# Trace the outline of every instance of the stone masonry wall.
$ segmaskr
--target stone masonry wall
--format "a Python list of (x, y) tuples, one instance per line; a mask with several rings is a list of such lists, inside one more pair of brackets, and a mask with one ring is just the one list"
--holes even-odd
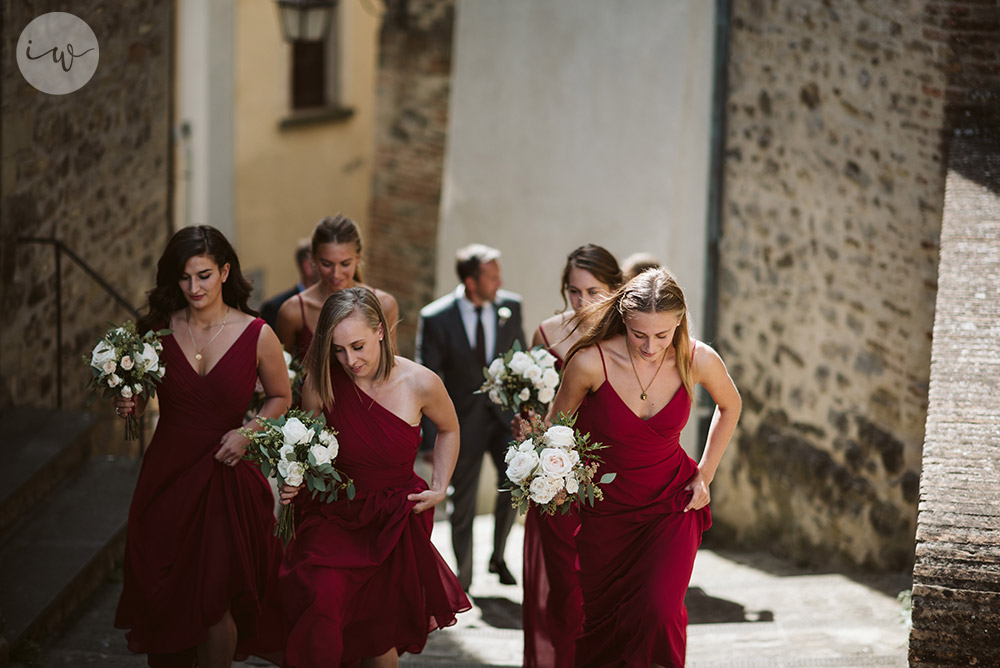
[(944, 77), (934, 43), (925, 36), (928, 3), (911, 0), (840, 2), (824, 0), (734, 0), (732, 8), (720, 268), (718, 347), (745, 399), (742, 420), (713, 486), (716, 533), (745, 544), (758, 544), (816, 564), (901, 569), (911, 563), (927, 399), (943, 190)]
[(447, 129), (455, 0), (389, 0), (380, 37), (372, 201), (365, 252), (367, 256), (366, 282), (391, 292), (399, 302), (401, 320), (397, 335), (400, 353), (412, 358), (420, 308), (434, 299), (434, 279), (438, 219)]
[[(2, 2), (2, 99), (2, 164), (0, 168), (0, 353), (0, 409), (13, 405), (56, 406), (55, 266), (52, 247), (14, 243), (19, 236), (54, 237), (67, 243), (135, 306), (142, 304), (169, 230), (169, 131), (172, 83), (173, 2), (158, 0), (79, 0), (71, 2), (37, 1)], [(35, 90), (21, 77), (13, 52), (22, 29), (36, 16), (52, 11), (67, 11), (86, 21), (100, 43), (100, 63), (91, 81), (74, 93), (54, 97)], [(83, 407), (86, 397), (84, 386), (88, 375), (81, 361), (111, 320), (118, 322), (130, 317), (65, 257), (62, 264), (64, 399), (66, 407)]]

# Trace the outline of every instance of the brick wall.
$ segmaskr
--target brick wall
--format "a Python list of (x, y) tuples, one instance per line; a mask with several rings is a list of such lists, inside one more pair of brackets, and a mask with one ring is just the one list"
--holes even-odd
[(718, 346), (744, 396), (744, 416), (712, 489), (717, 537), (765, 546), (804, 560), (825, 564), (900, 569), (911, 563), (928, 382), (943, 190), (942, 165), (945, 79), (934, 44), (925, 38), (926, 3), (909, 1), (832, 3), (819, 0), (736, 0), (732, 3), (722, 234), (720, 242)]
[(389, 0), (380, 40), (380, 59), (378, 71), (373, 192), (365, 252), (367, 256), (366, 281), (393, 294), (399, 302), (401, 319), (397, 336), (401, 354), (412, 357), (420, 307), (433, 300), (437, 230), (447, 128), (454, 4), (453, 0)]
[[(154, 277), (155, 263), (169, 233), (168, 152), (172, 81), (171, 77), (173, 3), (150, 0), (56, 2), (52, 1), (2, 3), (2, 164), (0, 171), (0, 313), (0, 409), (12, 405), (55, 406), (55, 267), (52, 248), (14, 244), (20, 236), (43, 236), (61, 239), (100, 273), (133, 304), (140, 305)], [(74, 93), (58, 96), (43, 94), (26, 83), (16, 65), (13, 51), (21, 31), (33, 17), (51, 11), (70, 11), (91, 26), (100, 44), (100, 65), (90, 82)], [(82, 407), (86, 398), (82, 388), (88, 376), (79, 358), (91, 348), (109, 320), (120, 321), (128, 317), (79, 270), (63, 260), (64, 396), (67, 407)]]

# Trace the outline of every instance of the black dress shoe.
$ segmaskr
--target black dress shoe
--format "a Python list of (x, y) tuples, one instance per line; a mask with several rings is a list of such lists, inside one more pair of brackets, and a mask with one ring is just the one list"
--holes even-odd
[(489, 564), (489, 572), (498, 575), (500, 583), (504, 585), (516, 585), (517, 581), (503, 560), (491, 561)]

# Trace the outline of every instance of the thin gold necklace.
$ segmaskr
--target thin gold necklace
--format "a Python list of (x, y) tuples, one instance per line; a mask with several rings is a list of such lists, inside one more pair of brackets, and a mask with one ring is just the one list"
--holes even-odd
[(626, 341), (627, 350), (631, 366), (641, 390), (641, 400), (644, 401), (647, 399), (647, 391), (654, 381), (665, 360), (666, 354), (666, 349), (663, 350), (660, 363), (653, 375), (649, 383), (644, 387), (639, 379), (632, 355), (630, 344)]
[(202, 360), (202, 353), (222, 332), (228, 319), (229, 307), (227, 306), (223, 320), (219, 329), (200, 350), (198, 350), (190, 323), (190, 311), (188, 310), (186, 314), (186, 322), (193, 347), (195, 350), (195, 358), (198, 362)]

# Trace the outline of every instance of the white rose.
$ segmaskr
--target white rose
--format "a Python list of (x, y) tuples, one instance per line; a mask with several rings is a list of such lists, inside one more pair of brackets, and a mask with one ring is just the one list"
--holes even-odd
[(131, 399), (133, 395), (132, 389), (128, 385), (124, 385), (120, 393), (121, 398), (126, 399)]
[(133, 394), (135, 395), (139, 395), (143, 394), (144, 390), (143, 386), (142, 385), (137, 383), (133, 387)]
[(524, 402), (529, 400), (531, 396), (530, 390), (524, 387), (518, 395), (520, 401)]
[(579, 484), (577, 479), (575, 475), (568, 475), (565, 479), (565, 487), (568, 494), (576, 494), (579, 490)]
[(141, 371), (146, 372), (146, 371), (155, 372), (159, 369), (159, 358), (157, 352), (150, 343), (144, 343), (142, 351), (136, 355), (136, 360)]
[(541, 504), (545, 504), (552, 500), (555, 496), (563, 487), (563, 480), (560, 478), (555, 478), (545, 475), (541, 475), (532, 480), (529, 489), (531, 499), (537, 503)]
[(567, 451), (570, 458), (571, 464), (574, 468), (580, 461), (580, 454), (575, 450), (572, 449)]
[(562, 477), (571, 471), (573, 465), (567, 451), (563, 449), (554, 447), (550, 447), (542, 450), (540, 457), (540, 462), (542, 470), (545, 474), (554, 477)]
[(547, 430), (545, 434), (546, 442), (552, 447), (567, 449), (572, 448), (575, 443), (575, 434), (572, 428), (560, 425), (554, 425)]
[(302, 484), (305, 467), (299, 462), (292, 462), (288, 464), (287, 471), (287, 475), (284, 477), (286, 484), (293, 486), (297, 486)]
[(294, 449), (295, 451), (294, 445), (290, 445), (286, 444), (280, 448), (279, 452), (279, 456), (281, 461), (286, 461), (290, 462), (295, 460)]
[(133, 360), (127, 355), (121, 359), (120, 364), (121, 368), (126, 371), (133, 369), (134, 364)]
[(535, 445), (532, 439), (528, 438), (517, 446), (517, 450), (520, 452), (535, 452)]
[(282, 479), (287, 479), (288, 474), (289, 470), (290, 462), (283, 458), (278, 461), (277, 466), (278, 473)]
[(307, 427), (297, 418), (290, 418), (282, 428), (282, 432), (284, 439), (284, 443), (292, 445), (309, 443), (312, 438), (312, 430)]
[(117, 386), (122, 383), (122, 379), (116, 375), (112, 373), (108, 379), (108, 386), (112, 388)]
[(538, 455), (533, 450), (526, 452), (517, 452), (508, 464), (506, 471), (507, 477), (514, 483), (519, 485), (529, 476), (534, 472), (539, 463)]
[(559, 384), (560, 380), (559, 373), (553, 368), (547, 368), (542, 376), (542, 382), (545, 387), (555, 389)]
[(114, 373), (117, 367), (115, 360), (107, 360), (103, 365), (103, 373), (109, 375)]
[(521, 351), (518, 351), (514, 353), (508, 367), (513, 374), (520, 375), (531, 366), (535, 364), (531, 356)]
[(553, 399), (555, 395), (555, 390), (549, 387), (545, 387), (538, 391), (538, 399), (540, 403), (545, 404), (549, 404)]
[(284, 350), (283, 351), (283, 356), (286, 366), (290, 366), (292, 362), (293, 358), (291, 354)]
[(488, 392), (488, 397), (491, 402), (495, 404), (501, 404), (501, 399), (500, 395), (498, 391), (494, 389)]
[(536, 383), (541, 380), (543, 373), (542, 368), (535, 364), (532, 364), (522, 373), (522, 377), (534, 383)]
[(490, 364), (488, 371), (489, 375), (494, 378), (499, 377), (503, 370), (503, 360), (500, 358), (495, 358)]
[(316, 444), (310, 448), (310, 452), (316, 461), (317, 465), (329, 464), (331, 460), (329, 450), (327, 446), (320, 444)]
[(497, 312), (498, 318), (501, 325), (505, 323), (512, 315), (512, 311), (507, 307), (500, 307)]
[(539, 347), (531, 350), (531, 355), (539, 365), (546, 368), (550, 368), (554, 365), (556, 358), (543, 348)]
[(518, 453), (518, 449), (516, 445), (509, 446), (505, 455), (505, 463), (510, 463), (511, 459)]
[(102, 339), (95, 347), (92, 353), (91, 365), (96, 368), (100, 369), (103, 368), (105, 363), (114, 359), (116, 354), (114, 350), (107, 341)]
[(335, 460), (339, 452), (339, 442), (336, 437), (331, 431), (324, 429), (319, 433), (319, 441), (327, 448), (329, 455), (331, 461)]

